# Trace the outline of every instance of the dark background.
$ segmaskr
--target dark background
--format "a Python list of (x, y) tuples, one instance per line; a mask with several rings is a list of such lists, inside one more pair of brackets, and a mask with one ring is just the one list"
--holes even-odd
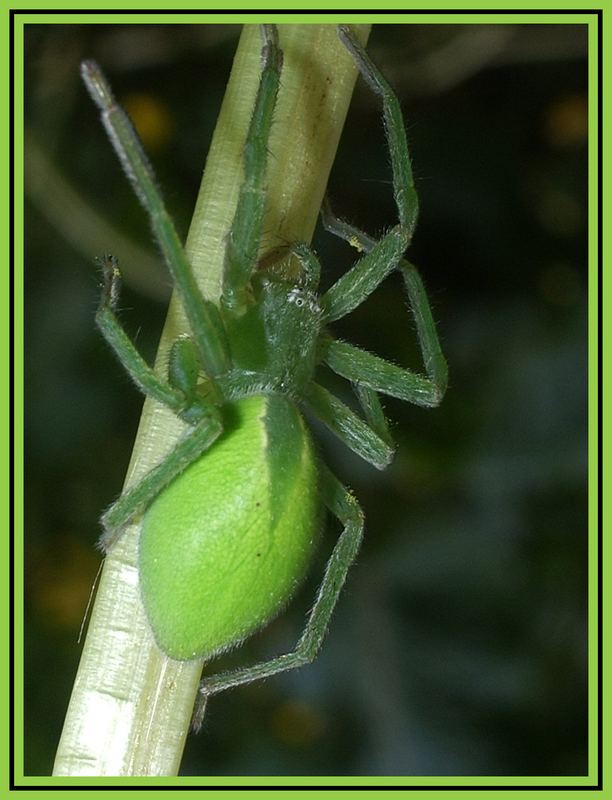
[[(386, 403), (399, 449), (392, 467), (380, 474), (319, 430), (319, 446), (336, 473), (353, 488), (367, 515), (367, 535), (319, 659), (310, 667), (219, 696), (211, 702), (204, 731), (188, 741), (182, 774), (575, 775), (587, 771), (587, 435), (587, 95), (586, 28), (568, 25), (518, 26), (379, 25), (373, 29), (369, 50), (399, 93), (404, 110), (422, 208), (410, 258), (421, 267), (450, 367), (450, 389), (440, 409), (426, 411), (391, 399)], [(93, 327), (98, 288), (94, 257), (110, 249), (124, 265), (123, 319), (149, 359), (155, 354), (169, 288), (141, 209), (133, 198), (77, 75), (81, 57), (96, 56), (137, 123), (180, 231), (185, 234), (199, 183), (204, 144), (211, 136), (239, 33), (238, 26), (29, 26), (26, 37), (26, 512), (26, 772), (33, 775), (50, 772), (80, 653), (77, 635), (100, 557), (95, 548), (99, 513), (121, 489), (142, 402)], [(396, 220), (378, 104), (360, 81), (332, 173), (329, 190), (338, 213), (374, 234)], [(402, 364), (420, 366), (414, 335), (398, 280), (391, 279), (335, 331)], [(243, 664), (284, 651), (295, 639), (336, 531), (333, 523), (307, 586), (287, 613), (225, 661)], [(349, 247), (318, 230), (315, 241), (329, 285), (355, 258)]]

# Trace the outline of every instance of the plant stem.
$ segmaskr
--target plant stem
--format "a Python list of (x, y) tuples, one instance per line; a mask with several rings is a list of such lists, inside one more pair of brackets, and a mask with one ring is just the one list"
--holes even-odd
[[(54, 775), (90, 776), (177, 775), (203, 664), (199, 661), (177, 662), (166, 657), (154, 644), (141, 604), (138, 588), (137, 557), (138, 525), (132, 525), (106, 558), (55, 762)], [(280, 40), (285, 56), (278, 104), (270, 142), (265, 248), (262, 257), (290, 241), (311, 239), (356, 77), (353, 62), (337, 39), (334, 26), (288, 25), (280, 27)], [(259, 77), (261, 40), (257, 25), (244, 27), (209, 154), (186, 245), (187, 253), (205, 297), (219, 299), (225, 235), (232, 219), (242, 178), (242, 151)], [(146, 399), (125, 486), (132, 485), (158, 463), (173, 446), (183, 429), (180, 421), (166, 409)], [(186, 321), (176, 296), (171, 302), (156, 361), (156, 369), (163, 373), (172, 341), (186, 330)], [(370, 26), (356, 26), (360, 35), (366, 40)]]

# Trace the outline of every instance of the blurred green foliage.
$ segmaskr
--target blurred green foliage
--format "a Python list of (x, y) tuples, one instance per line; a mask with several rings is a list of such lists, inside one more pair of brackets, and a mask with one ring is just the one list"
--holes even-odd
[[(319, 659), (310, 667), (213, 698), (203, 734), (188, 741), (183, 774), (573, 775), (586, 773), (587, 383), (586, 28), (553, 24), (521, 26), (375, 26), (369, 49), (397, 89), (404, 106), (422, 210), (410, 257), (420, 268), (431, 295), (450, 369), (450, 388), (441, 408), (429, 411), (387, 401), (399, 447), (395, 463), (379, 474), (317, 428), (319, 447), (338, 475), (354, 489), (367, 514), (367, 536)], [(126, 276), (122, 316), (146, 356), (154, 356), (169, 287), (146, 225), (78, 79), (79, 59), (93, 56), (101, 62), (143, 136), (179, 230), (185, 234), (239, 31), (237, 26), (29, 25), (26, 32), (26, 446), (27, 450), (26, 607), (26, 750), (28, 774), (49, 774), (80, 653), (77, 634), (100, 559), (95, 547), (99, 512), (120, 492), (142, 401), (95, 331), (93, 319), (98, 290), (94, 257), (107, 249), (119, 257)], [(379, 232), (395, 220), (386, 150), (377, 102), (359, 83), (328, 189), (337, 212), (371, 233)], [(366, 304), (336, 326), (337, 334), (403, 363), (418, 366), (416, 343), (399, 282), (391, 278)], [(223, 661), (241, 664), (286, 650), (297, 636), (335, 531), (333, 524), (307, 585), (286, 614)], [(348, 246), (319, 231), (315, 240), (329, 285), (355, 257)]]

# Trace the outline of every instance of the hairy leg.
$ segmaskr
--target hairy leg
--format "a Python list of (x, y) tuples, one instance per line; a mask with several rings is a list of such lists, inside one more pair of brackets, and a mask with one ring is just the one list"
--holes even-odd
[(214, 303), (204, 300), (197, 284), (190, 265), (171, 218), (167, 211), (153, 172), (136, 132), (124, 110), (117, 104), (109, 84), (99, 66), (93, 61), (84, 61), (81, 68), (82, 76), (90, 95), (100, 110), (102, 121), (123, 168), (138, 198), (149, 216), (152, 229), (161, 249), (186, 312), (203, 368), (210, 377), (215, 377), (226, 369), (229, 363), (229, 351), (220, 312)]
[(241, 187), (235, 215), (228, 235), (224, 266), (222, 301), (228, 307), (238, 309), (245, 305), (247, 285), (256, 266), (265, 209), (265, 186), (268, 155), (268, 142), (278, 90), (282, 65), (282, 52), (279, 47), (276, 25), (261, 25), (264, 42), (262, 53), (262, 71), (254, 108), (244, 148), (244, 182)]
[(195, 708), (192, 723), (196, 731), (202, 725), (207, 697), (242, 684), (269, 677), (275, 674), (301, 666), (312, 661), (318, 652), (328, 628), (329, 622), (348, 572), (358, 552), (363, 537), (363, 514), (356, 500), (326, 467), (322, 472), (321, 489), (323, 501), (332, 514), (343, 524), (343, 530), (331, 554), (314, 604), (295, 650), (271, 660), (250, 667), (203, 678), (200, 689), (200, 699)]
[[(421, 396), (424, 400), (423, 405), (434, 405), (440, 401), (446, 389), (448, 378), (448, 371), (446, 361), (442, 353), (431, 308), (423, 282), (416, 267), (404, 258), (400, 260), (398, 267), (404, 281), (410, 308), (412, 312), (429, 385), (416, 381), (414, 388), (414, 399), (383, 388), (386, 384), (379, 385), (367, 384), (380, 391), (418, 403)], [(323, 206), (322, 217), (325, 228), (361, 251), (372, 252), (376, 246), (376, 242), (372, 237), (346, 222), (334, 216), (327, 200)], [(412, 378), (406, 376), (404, 381), (397, 371), (401, 368), (391, 366), (396, 375), (395, 379), (389, 375), (391, 385), (404, 382), (407, 387)], [(359, 380), (357, 375), (339, 372), (351, 380)], [(371, 374), (377, 372), (374, 366)], [(406, 370), (407, 375), (415, 374)], [(340, 356), (337, 362), (340, 367)], [(343, 363), (345, 370), (348, 365)]]
[(309, 410), (331, 430), (346, 445), (355, 453), (379, 469), (385, 469), (392, 460), (394, 453), (394, 448), (387, 437), (381, 436), (378, 431), (361, 419), (341, 401), (320, 385), (313, 382), (304, 391), (304, 406)]
[(382, 99), (384, 125), (392, 165), (394, 196), (400, 222), (378, 241), (365, 256), (347, 273), (338, 280), (321, 299), (326, 320), (331, 321), (346, 315), (361, 303), (398, 264), (412, 238), (418, 213), (418, 199), (415, 187), (403, 120), (399, 102), (393, 91), (364, 48), (353, 35), (349, 26), (339, 25), (338, 35), (351, 54), (362, 76), (371, 88)]
[(377, 392), (373, 390), (361, 383), (353, 382), (353, 388), (363, 411), (367, 424), (380, 438), (383, 441), (393, 448), (393, 444), (387, 420), (379, 398)]
[(126, 525), (146, 511), (147, 507), (163, 489), (178, 475), (201, 456), (216, 440), (222, 432), (223, 428), (217, 411), (211, 406), (210, 415), (201, 420), (179, 440), (174, 448), (161, 463), (144, 476), (142, 480), (122, 494), (102, 516), (104, 532), (98, 543), (103, 551), (107, 551), (121, 535)]
[(107, 255), (99, 261), (104, 275), (100, 301), (96, 314), (96, 322), (105, 339), (115, 353), (120, 362), (141, 392), (166, 405), (179, 414), (185, 404), (185, 396), (179, 390), (160, 379), (144, 360), (131, 341), (117, 318), (115, 311), (120, 287), (120, 274), (116, 258)]

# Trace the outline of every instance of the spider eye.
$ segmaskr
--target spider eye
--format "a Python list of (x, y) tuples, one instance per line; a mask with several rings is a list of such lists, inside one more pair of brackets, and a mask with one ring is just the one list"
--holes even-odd
[(316, 314), (321, 310), (316, 300), (316, 296), (307, 291), (304, 291), (297, 287), (295, 287), (287, 294), (287, 302), (294, 304), (299, 308), (307, 306), (310, 311)]

